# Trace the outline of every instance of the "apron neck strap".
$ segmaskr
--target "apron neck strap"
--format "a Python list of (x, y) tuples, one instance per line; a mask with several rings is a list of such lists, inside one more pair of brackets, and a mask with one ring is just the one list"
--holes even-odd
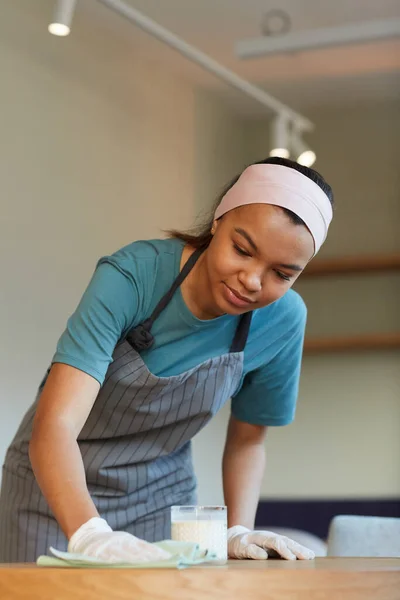
[(191, 255), (180, 272), (178, 276), (169, 290), (163, 297), (157, 305), (149, 318), (150, 323), (153, 324), (153, 323), (170, 302), (174, 294), (188, 275), (198, 260), (203, 251), (198, 249)]
[[(154, 322), (160, 314), (170, 302), (174, 294), (190, 272), (198, 260), (204, 250), (198, 249), (190, 256), (169, 290), (161, 299), (153, 311), (150, 317), (127, 333), (126, 339), (134, 350), (140, 351), (149, 349), (154, 344), (154, 339), (151, 333), (151, 328)], [(239, 320), (231, 347), (229, 352), (243, 352), (247, 339), (251, 322), (252, 312), (247, 312), (242, 315)]]
[(166, 307), (172, 298), (175, 292), (187, 276), (199, 258), (203, 250), (196, 250), (189, 258), (182, 269), (169, 290), (161, 299), (156, 306), (149, 318), (132, 329), (127, 333), (126, 338), (127, 341), (135, 351), (139, 352), (150, 349), (154, 343), (154, 338), (151, 332), (151, 329), (154, 322), (160, 314)]
[(230, 353), (237, 352), (241, 352), (244, 350), (247, 340), (250, 328), (252, 316), (252, 311), (250, 311), (245, 313), (240, 317), (232, 344), (230, 348)]
[[(157, 305), (147, 322), (149, 329), (160, 314), (166, 307), (171, 300), (174, 294), (190, 272), (200, 257), (204, 250), (198, 249), (190, 256), (170, 289)], [(243, 314), (239, 319), (234, 338), (230, 348), (230, 352), (241, 352), (244, 350), (247, 340), (252, 318), (252, 311)]]

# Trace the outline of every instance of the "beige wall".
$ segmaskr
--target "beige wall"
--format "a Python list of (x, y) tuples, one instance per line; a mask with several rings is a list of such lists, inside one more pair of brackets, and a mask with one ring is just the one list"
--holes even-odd
[[(387, 497), (400, 496), (400, 355), (398, 351), (377, 352), (316, 356), (305, 356), (304, 361), (297, 417), (294, 424), (286, 428), (271, 430), (267, 444), (269, 463), (262, 491), (265, 495), (277, 497)], [(315, 111), (309, 115), (318, 127), (309, 140), (317, 152), (318, 160), (315, 166), (333, 186), (336, 195), (337, 209), (328, 240), (321, 253), (321, 257), (400, 252), (400, 173), (399, 166), (400, 146), (400, 111), (398, 106), (386, 105), (348, 109)], [(371, 276), (336, 277), (299, 281), (297, 288), (305, 300), (309, 311), (307, 334), (311, 336), (400, 330), (400, 278), (398, 274), (375, 274)], [(255, 122), (247, 129), (250, 159), (257, 158), (264, 153), (265, 136), (268, 129), (266, 122)]]
[[(316, 126), (315, 131), (307, 136), (307, 140), (317, 153), (317, 161), (314, 165), (334, 187), (337, 203), (337, 209), (327, 242), (321, 250), (320, 257), (355, 254), (395, 252), (399, 250), (399, 239), (398, 230), (400, 218), (399, 192), (400, 188), (400, 106), (396, 104), (389, 104), (314, 110), (307, 113)], [(268, 150), (269, 122), (254, 120), (245, 128), (248, 160), (255, 160), (265, 155)]]
[(0, 348), (0, 461), (46, 369), (66, 320), (78, 301), (99, 257), (139, 238), (160, 236), (162, 228), (190, 226), (209, 193), (213, 197), (218, 189), (239, 167), (242, 130), (229, 111), (204, 93), (199, 93), (183, 81), (178, 81), (129, 50), (126, 40), (99, 29), (78, 12), (71, 37), (59, 40), (46, 33), (47, 22), (53, 6), (53, 1), (8, 0), (2, 4), (0, 26), (1, 109), (0, 114), (0, 214), (1, 329)]
[[(262, 496), (278, 498), (309, 498), (398, 497), (400, 493), (400, 358), (398, 350), (355, 354), (308, 356), (304, 357), (297, 415), (294, 423), (287, 427), (270, 429), (267, 441), (267, 468), (262, 487)], [(315, 165), (334, 187), (337, 203), (335, 219), (321, 256), (341, 256), (400, 251), (400, 207), (400, 116), (398, 107), (388, 105), (381, 107), (361, 107), (350, 109), (315, 111), (309, 115), (318, 127), (309, 141), (317, 151), (318, 161)], [(363, 332), (400, 330), (400, 278), (398, 274), (376, 274), (372, 276), (321, 278), (297, 283), (297, 288), (304, 298), (308, 307), (308, 335), (328, 335)], [(219, 475), (220, 463), (229, 411), (226, 406), (208, 428), (195, 439), (195, 448), (202, 459), (198, 464), (201, 499), (205, 502), (223, 501), (222, 487)], [(248, 121), (245, 127), (246, 163), (263, 158), (268, 154), (269, 122), (263, 121)]]
[[(0, 70), (2, 77), (0, 124), (0, 253), (2, 281), (0, 288), (1, 313), (0, 364), (0, 461), (25, 409), (30, 403), (66, 319), (75, 306), (99, 256), (140, 237), (158, 236), (160, 228), (189, 225), (194, 215), (209, 207), (220, 187), (248, 161), (268, 154), (268, 122), (242, 122), (212, 97), (174, 79), (128, 49), (124, 40), (95, 28), (81, 17), (75, 22), (74, 35), (59, 41), (45, 32), (53, 1), (5, 0), (0, 21)], [(389, 352), (364, 355), (307, 357), (304, 361), (299, 408), (295, 425), (271, 431), (268, 437), (268, 469), (263, 485), (264, 496), (388, 496), (400, 493), (400, 451), (399, 355)], [(311, 113), (318, 126), (313, 139), (319, 155), (317, 167), (333, 182), (339, 206), (330, 238), (323, 252), (328, 255), (394, 250), (398, 242), (399, 206), (399, 116), (393, 108)], [(398, 317), (398, 278), (384, 275), (368, 279), (320, 280), (298, 286), (309, 305), (309, 333), (366, 328), (393, 328)], [(221, 502), (220, 460), (228, 415), (227, 406), (195, 440), (195, 459), (199, 480), (201, 502)]]
[(247, 122), (231, 113), (225, 103), (216, 101), (215, 96), (198, 89), (195, 100), (195, 135), (194, 158), (196, 166), (196, 175), (194, 185), (196, 204), (199, 208), (208, 211), (210, 207), (214, 206), (217, 197), (228, 182), (246, 166), (247, 156)]

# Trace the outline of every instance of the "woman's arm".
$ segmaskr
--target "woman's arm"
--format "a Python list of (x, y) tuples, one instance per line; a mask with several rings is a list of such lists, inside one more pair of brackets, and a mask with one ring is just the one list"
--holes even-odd
[(223, 459), (223, 483), (225, 502), (228, 508), (228, 526), (241, 525), (253, 530), (256, 511), (259, 499), (260, 489), (265, 466), (265, 454), (264, 443), (267, 427), (249, 424), (239, 421), (235, 417), (231, 416), (229, 424)]
[(87, 489), (83, 462), (77, 442), (77, 438), (85, 424), (109, 365), (116, 345), (122, 334), (138, 317), (138, 292), (131, 279), (113, 265), (103, 262), (97, 267), (89, 284), (58, 343), (56, 354), (53, 359), (53, 364), (40, 398), (36, 413), (29, 450), (30, 460), (39, 485), (61, 527), (68, 538), (85, 522), (98, 515)]
[(125, 532), (113, 531), (106, 521), (100, 518), (87, 489), (83, 461), (77, 442), (77, 438), (87, 418), (96, 398), (100, 385), (94, 378), (75, 368), (58, 362), (52, 368), (41, 395), (35, 418), (29, 453), (34, 472), (39, 485), (57, 520), (69, 541), (68, 550), (75, 553), (91, 556), (107, 562), (131, 562), (169, 559), (171, 554)]
[(98, 266), (91, 281), (59, 342), (56, 355), (37, 407), (29, 449), (30, 458), (37, 481), (56, 519), (69, 541), (68, 551), (98, 558), (105, 561), (161, 560), (170, 556), (170, 554), (126, 532), (113, 531), (106, 521), (100, 517), (87, 489), (84, 466), (77, 439), (89, 415), (111, 360), (116, 345), (124, 332), (141, 320), (139, 298), (145, 298), (142, 287), (136, 281), (143, 282), (143, 277), (136, 277), (134, 268), (129, 273), (108, 263)]
[(77, 442), (77, 438), (88, 416), (96, 398), (100, 385), (94, 378), (75, 368), (64, 364), (53, 364), (40, 398), (33, 426), (33, 431), (29, 449), (29, 454), (34, 473), (40, 488), (63, 531), (68, 539), (84, 523), (93, 517), (98, 517), (98, 512), (87, 490), (83, 461)]
[(316, 556), (313, 552), (288, 538), (269, 531), (253, 531), (256, 510), (258, 505), (261, 483), (264, 471), (265, 461), (264, 441), (267, 427), (252, 425), (239, 421), (232, 416), (229, 424), (223, 462), (223, 477), (225, 501), (228, 508), (228, 554), (230, 558), (243, 559), (267, 559), (269, 554), (277, 554), (288, 560), (303, 559), (311, 559)]

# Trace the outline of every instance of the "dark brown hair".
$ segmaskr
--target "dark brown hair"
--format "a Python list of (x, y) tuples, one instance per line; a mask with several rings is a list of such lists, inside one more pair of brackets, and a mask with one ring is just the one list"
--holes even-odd
[[(232, 179), (222, 190), (217, 199), (209, 217), (206, 222), (188, 231), (171, 230), (167, 231), (168, 236), (179, 239), (196, 249), (206, 249), (210, 243), (212, 239), (211, 229), (213, 224), (215, 211), (224, 196), (238, 180), (240, 176), (240, 174)], [(306, 176), (313, 181), (324, 191), (333, 207), (334, 203), (333, 193), (331, 187), (319, 173), (313, 169), (299, 164), (297, 162), (279, 157), (271, 157), (251, 164), (275, 164), (285, 166), (296, 170)], [(283, 209), (294, 223), (304, 225), (302, 219), (288, 209), (284, 208)]]

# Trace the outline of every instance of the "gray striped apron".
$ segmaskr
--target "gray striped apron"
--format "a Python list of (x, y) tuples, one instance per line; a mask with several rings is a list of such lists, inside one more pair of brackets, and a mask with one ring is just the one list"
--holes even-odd
[[(191, 455), (191, 438), (201, 430), (238, 388), (243, 370), (243, 355), (251, 320), (251, 313), (246, 313), (239, 318), (235, 336), (229, 353), (209, 359), (197, 366), (176, 376), (158, 377), (149, 371), (140, 355), (140, 351), (151, 346), (154, 340), (151, 334), (152, 324), (192, 268), (201, 253), (197, 251), (191, 256), (168, 292), (159, 303), (150, 318), (129, 332), (127, 336), (116, 345), (112, 360), (91, 412), (78, 438), (86, 475), (88, 490), (101, 516), (106, 519), (112, 528), (127, 531), (150, 542), (170, 538), (170, 506), (196, 503), (196, 484)], [(39, 389), (36, 400), (25, 416), (16, 435), (7, 452), (2, 474), (2, 487), (0, 497), (0, 562), (33, 562), (39, 555), (47, 553), (50, 545), (62, 550), (66, 550), (67, 542), (37, 484), (29, 461), (28, 450), (37, 403), (48, 373)]]

